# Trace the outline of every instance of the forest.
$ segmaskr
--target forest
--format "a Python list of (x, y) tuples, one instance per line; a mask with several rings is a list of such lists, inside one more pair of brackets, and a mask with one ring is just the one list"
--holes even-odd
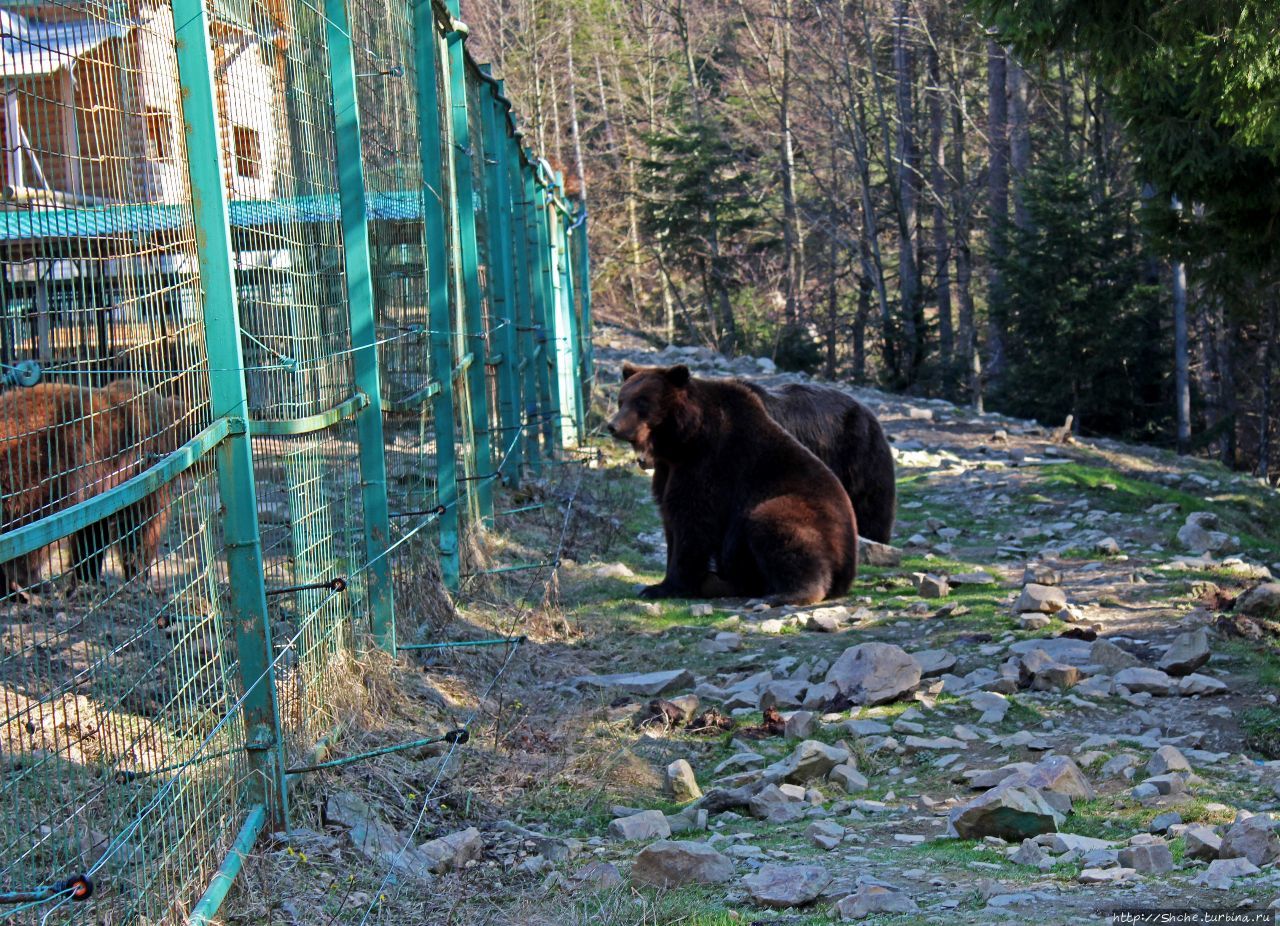
[(1280, 190), (1280, 50), (1280, 9), (1265, 0), (1210, 0), (1173, 6), (1151, 0), (1116, 0), (1084, 5), (1063, 0), (589, 0), (469, 0), (461, 7), (478, 51), (506, 81), (534, 146), (550, 153), (590, 212), (598, 316), (654, 340), (771, 357), (779, 366), (1036, 419), (1086, 436), (1117, 435), (1214, 458), (1273, 482), (1280, 476), (1280, 397), (1276, 397)]

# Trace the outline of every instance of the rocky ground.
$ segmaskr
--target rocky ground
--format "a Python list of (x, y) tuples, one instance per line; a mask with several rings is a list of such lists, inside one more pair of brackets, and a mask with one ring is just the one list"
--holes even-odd
[[(600, 444), (601, 456), (577, 472), (558, 597), (527, 630), (532, 641), (499, 691), (475, 692), (483, 675), (463, 662), (409, 665), (441, 725), (474, 708), (487, 720), (419, 818), (416, 803), (439, 759), (391, 757), (310, 785), (315, 821), (261, 856), (246, 883), (260, 885), (304, 868), (312, 876), (283, 903), (240, 894), (228, 921), (577, 924), (882, 923), (1104, 922), (1112, 908), (1268, 908), (1280, 895), (1280, 840), (1269, 812), (1280, 809), (1280, 671), (1274, 654), (1280, 598), (1280, 497), (1250, 479), (1160, 451), (1103, 441), (1076, 442), (1035, 424), (973, 414), (950, 405), (853, 390), (885, 423), (899, 467), (900, 516), (893, 546), (868, 545), (853, 594), (820, 607), (771, 609), (751, 601), (641, 602), (634, 589), (662, 576), (662, 531), (643, 476), (624, 449)], [(689, 362), (700, 375), (751, 375), (767, 383), (784, 380), (766, 361), (734, 361), (689, 349), (650, 354), (619, 336), (598, 344), (602, 403), (613, 400), (620, 361)], [(540, 529), (517, 523), (490, 538), (496, 563), (529, 557), (551, 528), (552, 517)], [(479, 629), (509, 613), (514, 585), (471, 590), (461, 613)]]

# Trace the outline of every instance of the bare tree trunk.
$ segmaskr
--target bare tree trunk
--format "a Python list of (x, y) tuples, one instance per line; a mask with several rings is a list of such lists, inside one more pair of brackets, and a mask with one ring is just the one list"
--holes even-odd
[(931, 43), (927, 53), (930, 89), (929, 96), (929, 110), (931, 157), (931, 184), (932, 188), (937, 307), (939, 330), (939, 341), (944, 390), (948, 396), (954, 393), (953, 347), (954, 341), (950, 273), (949, 217), (946, 206), (946, 146), (944, 114), (944, 90), (939, 58), (936, 47)]
[(1006, 256), (1006, 227), (1008, 219), (1008, 129), (1006, 87), (1006, 58), (1004, 50), (994, 39), (988, 39), (988, 132), (989, 154), (988, 183), (989, 219), (988, 238), (991, 261), (988, 273), (988, 350), (987, 377), (994, 383), (1002, 377), (1005, 364), (1002, 307), (1004, 292), (998, 263)]
[(1260, 477), (1269, 485), (1271, 480), (1270, 460), (1272, 451), (1273, 435), (1273, 386), (1274, 368), (1277, 361), (1275, 343), (1277, 332), (1277, 305), (1274, 292), (1268, 302), (1261, 355), (1262, 376), (1260, 410), (1259, 454), (1258, 469)]
[(587, 194), (583, 152), (576, 92), (576, 84), (574, 50), (574, 24), (570, 19), (567, 32), (566, 88), (569, 111), (571, 144), (573, 149), (574, 173), (577, 179), (578, 197), (585, 208), (587, 204)]
[(914, 383), (923, 355), (923, 326), (920, 277), (916, 254), (916, 232), (920, 170), (920, 159), (915, 137), (913, 96), (914, 80), (914, 56), (909, 38), (910, 13), (908, 0), (894, 0), (894, 62), (898, 127), (896, 144), (899, 241), (899, 266), (904, 334), (904, 352), (903, 365), (906, 385)]
[(1184, 262), (1179, 261), (1172, 264), (1172, 296), (1174, 312), (1175, 344), (1175, 396), (1177, 431), (1176, 445), (1178, 454), (1187, 454), (1190, 449), (1191, 426), (1190, 419), (1191, 410), (1190, 397), (1188, 343), (1186, 270)]
[[(853, 373), (855, 382), (864, 383), (867, 377), (866, 364), (866, 331), (871, 312), (873, 284), (872, 277), (865, 272), (858, 274), (859, 290), (857, 308), (853, 329), (853, 346), (854, 354)], [(865, 235), (861, 243), (864, 269), (871, 262), (865, 252), (867, 248)]]
[(952, 84), (950, 109), (952, 126), (952, 142), (950, 160), (952, 214), (955, 225), (954, 246), (956, 269), (956, 288), (959, 316), (959, 349), (970, 402), (974, 410), (980, 414), (983, 410), (982, 371), (977, 341), (977, 325), (972, 289), (972, 269), (970, 203), (968, 194), (965, 149), (967, 115), (963, 83), (953, 48), (950, 59)]
[(782, 0), (780, 32), (781, 56), (781, 69), (779, 93), (780, 169), (782, 179), (784, 259), (785, 323), (788, 328), (795, 326), (799, 320), (798, 303), (802, 286), (803, 264), (803, 250), (795, 192), (795, 161), (791, 120), (792, 46), (792, 28), (793, 0)]
[(1027, 73), (1017, 61), (1010, 58), (1008, 62), (1009, 108), (1009, 130), (1010, 162), (1013, 198), (1014, 224), (1020, 230), (1025, 231), (1031, 229), (1031, 220), (1025, 195), (1027, 172), (1030, 166), (1031, 152), (1030, 125), (1030, 87)]
[(861, 93), (855, 92), (856, 113), (855, 118), (855, 155), (859, 172), (860, 190), (860, 201), (864, 226), (864, 272), (868, 278), (874, 281), (881, 315), (883, 343), (882, 354), (886, 367), (894, 374), (897, 370), (896, 335), (887, 295), (879, 243), (877, 216), (874, 209), (871, 196), (872, 189), (868, 157), (865, 114)]

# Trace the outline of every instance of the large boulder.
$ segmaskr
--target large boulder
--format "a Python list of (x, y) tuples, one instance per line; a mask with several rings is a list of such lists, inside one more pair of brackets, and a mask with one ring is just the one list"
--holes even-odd
[(1067, 599), (1062, 589), (1058, 587), (1030, 583), (1025, 585), (1013, 608), (1014, 613), (1039, 612), (1037, 613), (1055, 613), (1067, 608)]
[(1230, 535), (1217, 529), (1219, 525), (1217, 516), (1210, 512), (1194, 512), (1187, 516), (1186, 523), (1178, 530), (1177, 539), (1186, 549), (1198, 554), (1223, 552), (1234, 549), (1235, 542)]
[(479, 859), (483, 850), (483, 842), (479, 829), (471, 827), (424, 843), (419, 850), (431, 860), (431, 870), (438, 874), (462, 868), (469, 862)]
[(1051, 755), (1041, 760), (1026, 776), (1026, 784), (1042, 792), (1052, 792), (1072, 799), (1089, 800), (1096, 796), (1093, 787), (1075, 762), (1067, 756)]
[(702, 792), (698, 785), (695, 773), (689, 762), (684, 759), (678, 759), (666, 766), (665, 783), (666, 793), (678, 803), (684, 803), (702, 797)]
[(612, 838), (623, 841), (651, 839), (664, 839), (671, 835), (670, 825), (661, 810), (648, 810), (612, 820), (607, 828)]
[(1202, 666), (1209, 660), (1211, 654), (1206, 630), (1202, 628), (1197, 630), (1179, 635), (1173, 642), (1158, 663), (1158, 668), (1174, 676), (1186, 676)]
[(1177, 682), (1170, 676), (1162, 670), (1143, 667), (1134, 667), (1121, 670), (1115, 674), (1114, 679), (1116, 684), (1123, 686), (1133, 692), (1146, 692), (1154, 695), (1165, 696), (1176, 694), (1177, 690)]
[(672, 888), (692, 883), (701, 884), (723, 883), (732, 879), (735, 873), (733, 861), (703, 842), (662, 840), (649, 844), (636, 857), (631, 868), (631, 880), (637, 884), (662, 888)]
[(1280, 582), (1272, 582), (1259, 585), (1239, 597), (1235, 605), (1235, 611), (1246, 616), (1265, 619), (1280, 620)]
[(751, 898), (763, 906), (778, 908), (788, 908), (802, 906), (815, 900), (832, 880), (832, 876), (823, 868), (815, 865), (791, 865), (765, 864), (759, 870), (743, 879), (743, 884)]
[(835, 911), (839, 919), (843, 921), (860, 920), (877, 913), (910, 913), (918, 911), (918, 906), (910, 896), (893, 886), (875, 883), (864, 883), (859, 887), (858, 891), (839, 900), (835, 906)]
[(692, 686), (694, 682), (694, 675), (685, 669), (643, 673), (627, 673), (581, 676), (572, 681), (573, 685), (604, 689), (615, 689), (638, 695), (653, 697), (675, 690)]
[(1260, 866), (1265, 865), (1280, 856), (1280, 838), (1275, 831), (1275, 823), (1268, 814), (1257, 814), (1234, 824), (1223, 836), (1218, 856), (1223, 859), (1246, 858), (1255, 865)]
[(915, 659), (898, 646), (876, 642), (867, 642), (850, 647), (843, 652), (826, 675), (826, 680), (836, 685), (839, 692), (855, 703), (873, 705), (890, 702), (914, 690), (921, 680), (921, 668)]
[(1056, 831), (1063, 818), (1034, 787), (1018, 783), (1016, 778), (1011, 782), (1007, 781), (993, 788), (966, 804), (952, 810), (949, 816), (949, 827), (960, 839), (981, 839), (987, 836), (995, 836), (1014, 842), (1043, 833)]
[(834, 768), (848, 761), (852, 755), (848, 749), (814, 740), (805, 740), (797, 745), (790, 756), (767, 767), (763, 772), (764, 779), (773, 782), (782, 781), (795, 784), (802, 784), (811, 780), (824, 777)]

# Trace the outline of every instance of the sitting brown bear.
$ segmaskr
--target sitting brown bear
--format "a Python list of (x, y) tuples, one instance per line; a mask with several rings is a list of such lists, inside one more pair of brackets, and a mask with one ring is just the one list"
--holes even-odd
[(658, 500), (669, 544), (666, 578), (640, 593), (649, 598), (716, 595), (767, 596), (772, 603), (808, 604), (845, 594), (856, 576), (857, 534), (853, 509), (838, 480), (826, 466), (770, 418), (759, 398), (740, 382), (692, 379), (688, 367), (625, 369), (618, 412), (608, 425), (609, 432), (664, 468)]
[(880, 423), (868, 408), (846, 393), (831, 387), (797, 383), (770, 388), (739, 380), (759, 396), (771, 417), (828, 466), (840, 481), (849, 496), (856, 515), (859, 536), (881, 543), (890, 543), (896, 512), (896, 481), (892, 451)]
[[(29, 524), (123, 483), (151, 466), (158, 456), (172, 452), (181, 442), (177, 426), (185, 408), (180, 401), (142, 393), (134, 382), (120, 379), (99, 390), (60, 383), (45, 383), (0, 394), (0, 530), (7, 531)], [(83, 580), (99, 580), (106, 549), (116, 544), (126, 579), (141, 573), (158, 555), (169, 517), (170, 490), (167, 486), (71, 536), (77, 577)], [(41, 571), (49, 556), (49, 548), (33, 551), (2, 566), (7, 593), (38, 585)]]

